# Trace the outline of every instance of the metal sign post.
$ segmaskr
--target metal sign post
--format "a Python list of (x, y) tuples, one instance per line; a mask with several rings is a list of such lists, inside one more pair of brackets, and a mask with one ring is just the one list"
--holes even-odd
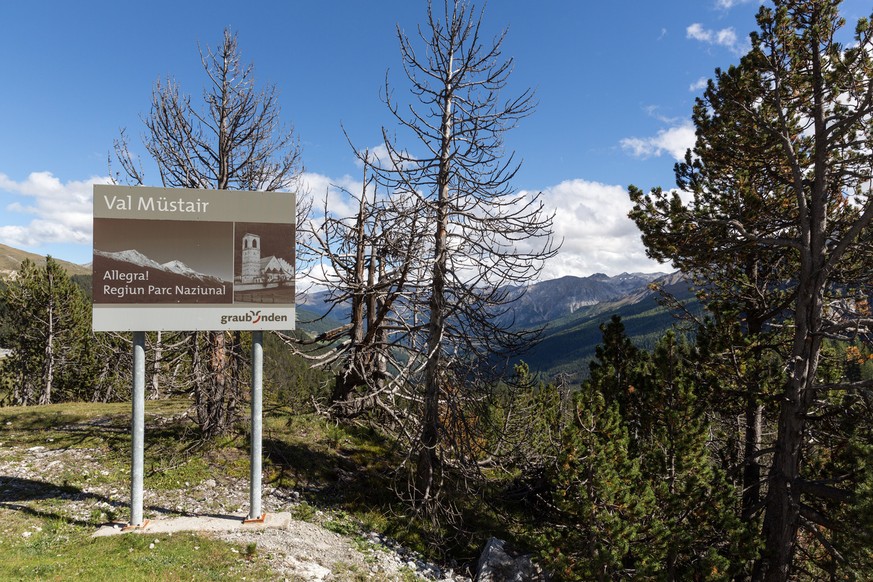
[(144, 527), (143, 517), (144, 418), (145, 370), (145, 332), (133, 332), (133, 385), (132, 389), (131, 452), (131, 511), (129, 527), (135, 528)]
[(263, 384), (263, 332), (255, 330), (252, 334), (252, 379), (251, 412), (250, 479), (250, 510), (247, 521), (263, 521), (265, 516), (261, 508), (262, 451), (262, 406)]

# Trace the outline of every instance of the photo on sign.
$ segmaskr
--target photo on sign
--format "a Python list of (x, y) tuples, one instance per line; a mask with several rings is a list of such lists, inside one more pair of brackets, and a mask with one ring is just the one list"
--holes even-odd
[(233, 304), (233, 222), (166, 221), (94, 218), (93, 288), (95, 304), (135, 304), (144, 303), (167, 304)]
[(295, 261), (294, 241), (295, 237), (294, 225), (269, 223), (241, 223), (235, 223), (234, 282), (234, 303), (272, 304), (293, 304), (295, 296), (295, 281), (294, 277)]

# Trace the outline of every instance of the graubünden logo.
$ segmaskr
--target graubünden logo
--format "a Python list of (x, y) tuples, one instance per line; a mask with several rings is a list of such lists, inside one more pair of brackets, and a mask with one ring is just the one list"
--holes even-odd
[(248, 313), (236, 315), (237, 314), (220, 315), (220, 324), (225, 325), (230, 322), (245, 322), (254, 325), (263, 322), (283, 322), (288, 321), (288, 315), (272, 313), (266, 314), (262, 314), (260, 310), (250, 310)]

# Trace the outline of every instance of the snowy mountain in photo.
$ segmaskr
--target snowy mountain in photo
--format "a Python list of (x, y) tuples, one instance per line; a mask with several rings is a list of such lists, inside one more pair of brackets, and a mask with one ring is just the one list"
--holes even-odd
[(203, 274), (189, 267), (183, 262), (178, 260), (174, 260), (161, 264), (151, 259), (142, 253), (135, 249), (113, 252), (101, 251), (95, 249), (94, 254), (98, 256), (134, 265), (140, 267), (145, 267), (183, 276), (188, 278), (206, 281), (220, 281), (220, 279), (210, 275)]
[(149, 258), (135, 249), (113, 252), (102, 251), (94, 249), (94, 254), (103, 257), (118, 261), (129, 263), (137, 266), (165, 270), (163, 266)]
[(181, 261), (177, 260), (173, 260), (163, 264), (162, 266), (164, 270), (189, 277), (198, 278), (208, 277), (207, 276), (197, 272), (189, 267)]

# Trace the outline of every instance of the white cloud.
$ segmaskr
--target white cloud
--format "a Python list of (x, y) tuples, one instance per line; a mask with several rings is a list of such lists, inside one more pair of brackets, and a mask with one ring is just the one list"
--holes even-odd
[(313, 199), (312, 218), (320, 220), (323, 216), (325, 204), (325, 196), (327, 196), (327, 204), (330, 211), (335, 217), (347, 217), (354, 216), (359, 209), (348, 194), (360, 195), (362, 184), (361, 180), (348, 175), (337, 178), (332, 178), (326, 175), (310, 172), (305, 172), (301, 177), (301, 183), (304, 191), (309, 192)]
[(638, 229), (627, 216), (632, 206), (625, 188), (575, 178), (544, 189), (541, 198), (546, 207), (555, 211), (554, 228), (556, 241), (564, 240), (558, 255), (546, 264), (542, 278), (546, 280), (568, 275), (585, 276), (598, 272), (615, 275), (625, 272), (647, 272), (670, 271), (669, 266), (663, 266), (646, 257)]
[(690, 121), (686, 121), (681, 124), (667, 129), (660, 130), (656, 136), (647, 138), (630, 137), (621, 140), (621, 147), (635, 157), (643, 158), (658, 157), (666, 152), (678, 161), (683, 160), (687, 149), (693, 147), (695, 140), (695, 130), (693, 125)]
[[(555, 211), (554, 229), (555, 241), (564, 241), (560, 252), (546, 264), (542, 276), (543, 280), (569, 275), (585, 276), (598, 272), (615, 275), (625, 272), (667, 272), (671, 268), (667, 265), (661, 265), (646, 257), (638, 229), (626, 215), (632, 207), (627, 192), (623, 187), (577, 179), (565, 181), (543, 189), (541, 199), (547, 211)], [(360, 181), (345, 175), (339, 179), (307, 172), (302, 179), (311, 189), (316, 201), (313, 213), (317, 221), (321, 217), (325, 192), (327, 192), (330, 211), (336, 216), (352, 216), (356, 210), (351, 200), (335, 187), (340, 186), (354, 193), (360, 192)], [(522, 191), (518, 196), (532, 196), (534, 192)]]
[(710, 44), (714, 44), (722, 46), (731, 47), (735, 45), (737, 41), (737, 36), (733, 28), (727, 28), (719, 30), (714, 30), (706, 29), (699, 23), (694, 23), (687, 27), (686, 32), (689, 38)]
[(708, 77), (701, 77), (696, 81), (689, 86), (689, 91), (695, 92), (702, 90), (706, 88), (708, 83)]
[(725, 47), (735, 54), (742, 54), (747, 48), (741, 42), (733, 28), (726, 28), (719, 30), (706, 29), (699, 23), (693, 23), (686, 28), (686, 34), (688, 38), (712, 45)]
[(33, 216), (29, 222), (25, 219), (22, 224), (0, 224), (0, 240), (9, 245), (19, 247), (37, 247), (49, 243), (59, 243), (90, 244), (92, 237), (92, 185), (109, 183), (109, 177), (92, 177), (85, 180), (62, 182), (50, 172), (33, 172), (23, 181), (17, 182), (0, 172), (0, 192), (4, 192), (13, 199), (5, 207), (7, 220), (11, 221), (12, 215)]
[[(387, 165), (390, 161), (390, 156), (388, 148), (384, 143), (381, 143), (360, 152), (361, 155), (367, 154), (372, 163)], [(355, 157), (355, 165), (359, 168), (363, 168), (363, 163), (359, 157)]]
[(718, 8), (728, 10), (732, 8), (737, 5), (744, 4), (755, 1), (760, 1), (758, 0), (717, 0), (716, 4)]

